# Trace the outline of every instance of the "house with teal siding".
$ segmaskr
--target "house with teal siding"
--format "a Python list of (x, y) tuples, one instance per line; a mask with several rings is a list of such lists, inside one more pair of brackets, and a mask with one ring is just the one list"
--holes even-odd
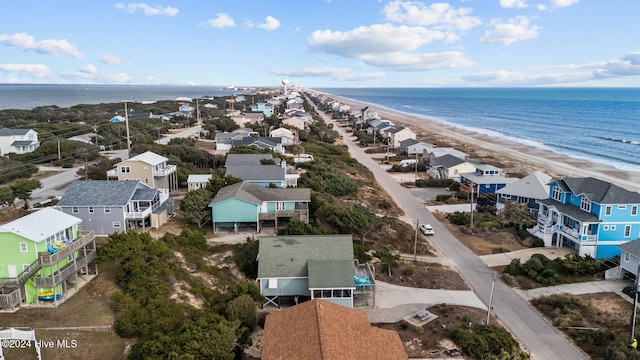
[(212, 211), (212, 221), (214, 233), (221, 228), (230, 228), (236, 231), (241, 227), (251, 226), (257, 233), (264, 225), (272, 225), (276, 228), (285, 225), (290, 219), (297, 219), (308, 223), (309, 219), (310, 188), (273, 188), (261, 186), (247, 181), (243, 181), (223, 188), (215, 195), (209, 205)]
[(538, 200), (539, 204), (537, 225), (531, 232), (544, 241), (545, 246), (562, 247), (566, 246), (572, 248), (581, 256), (588, 256), (598, 259), (612, 258), (621, 255), (620, 245), (640, 238), (640, 194), (592, 177), (586, 178), (564, 178), (550, 181), (549, 199)]
[(51, 208), (45, 208), (0, 226), (0, 309), (14, 309), (31, 304), (41, 305), (50, 304), (56, 306), (89, 281), (97, 274), (97, 266), (90, 267), (96, 256), (95, 237), (93, 231), (84, 231), (80, 229), (82, 220), (73, 216)]
[[(354, 259), (352, 235), (315, 235), (311, 236), (291, 235), (284, 236), (263, 237), (259, 238), (258, 271), (257, 280), (261, 293), (266, 299), (265, 305), (273, 305), (279, 307), (281, 300), (297, 303), (310, 299), (321, 299), (352, 308), (354, 293), (357, 289), (356, 278), (360, 270)], [(370, 282), (373, 287), (373, 274), (369, 274)]]

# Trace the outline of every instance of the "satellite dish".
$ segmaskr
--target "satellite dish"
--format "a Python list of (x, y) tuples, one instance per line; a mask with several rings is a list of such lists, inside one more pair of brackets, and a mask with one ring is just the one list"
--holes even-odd
[(282, 84), (285, 86), (289, 83), (289, 80), (285, 78), (285, 79), (282, 80)]

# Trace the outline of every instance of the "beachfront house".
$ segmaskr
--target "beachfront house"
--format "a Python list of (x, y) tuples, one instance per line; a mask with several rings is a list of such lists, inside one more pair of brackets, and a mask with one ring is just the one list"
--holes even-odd
[(406, 154), (409, 156), (413, 156), (418, 155), (422, 156), (425, 150), (430, 149), (434, 147), (434, 145), (428, 143), (422, 142), (414, 138), (410, 138), (400, 142), (400, 146), (401, 152)]
[(251, 226), (258, 233), (264, 224), (273, 224), (274, 228), (284, 225), (290, 220), (295, 219), (308, 223), (309, 219), (310, 188), (269, 188), (244, 181), (220, 189), (209, 204), (212, 211), (212, 224), (214, 232), (218, 231), (221, 227), (231, 228), (235, 231), (242, 226)]
[(2, 128), (0, 131), (0, 157), (10, 153), (23, 154), (32, 152), (38, 148), (40, 144), (38, 140), (38, 133), (32, 129), (16, 129)]
[(441, 157), (445, 155), (451, 155), (458, 158), (463, 159), (469, 159), (469, 155), (463, 152), (450, 147), (433, 147), (429, 148), (425, 148), (423, 151), (423, 157), (426, 162), (429, 162), (436, 158)]
[(597, 259), (610, 258), (621, 255), (620, 245), (636, 239), (640, 236), (640, 193), (632, 192), (607, 182), (591, 177), (585, 178), (564, 178), (553, 180), (550, 184), (548, 199), (539, 200), (538, 222), (532, 233), (543, 240), (546, 246), (562, 247), (566, 246), (572, 248), (581, 256), (590, 256)]
[(307, 299), (321, 299), (348, 307), (353, 307), (353, 297), (356, 286), (352, 235), (314, 235), (310, 236), (292, 235), (285, 236), (261, 237), (259, 242), (258, 269), (257, 281), (261, 293), (266, 299), (265, 306), (270, 304), (279, 307), (280, 301)]
[(269, 314), (265, 320), (261, 359), (266, 360), (297, 359), (316, 359), (333, 360), (356, 359), (379, 360), (409, 360), (404, 346), (397, 332), (376, 327), (371, 325), (365, 312), (340, 306), (327, 301), (316, 299)]
[(276, 129), (271, 130), (269, 136), (273, 138), (278, 137), (282, 138), (281, 144), (282, 142), (282, 146), (286, 146), (293, 145), (295, 142), (295, 134), (290, 130), (286, 128), (281, 127)]
[(135, 156), (116, 164), (114, 169), (110, 170), (107, 175), (108, 178), (115, 178), (120, 181), (129, 180), (138, 180), (147, 185), (160, 191), (161, 199), (162, 203), (169, 198), (170, 193), (176, 190), (178, 185), (177, 172), (177, 165), (168, 164), (168, 158), (149, 151), (146, 152)]
[(479, 164), (474, 161), (461, 159), (449, 154), (447, 154), (440, 157), (433, 159), (429, 162), (429, 168), (426, 173), (432, 178), (437, 179), (450, 179), (459, 182), (461, 178), (460, 174), (473, 172)]
[(551, 176), (539, 171), (536, 171), (529, 175), (496, 191), (497, 197), (497, 202), (496, 207), (499, 212), (506, 206), (510, 204), (514, 204), (518, 205), (532, 214), (537, 215), (539, 208), (538, 200), (548, 199), (549, 195), (549, 191), (550, 187), (549, 183), (552, 179)]
[(389, 139), (388, 143), (391, 148), (395, 149), (401, 147), (401, 142), (408, 139), (416, 139), (416, 133), (410, 129), (405, 127), (395, 127), (388, 130), (385, 134)]
[(65, 213), (83, 220), (82, 228), (93, 231), (98, 235), (107, 235), (117, 232), (125, 232), (132, 229), (145, 231), (151, 228), (158, 228), (168, 221), (168, 217), (175, 211), (175, 205), (172, 199), (162, 200), (161, 193), (158, 189), (152, 188), (138, 180), (119, 181), (99, 180), (75, 180), (56, 205), (56, 208)]
[(95, 234), (89, 230), (79, 230), (83, 220), (48, 207), (0, 226), (0, 309), (13, 309), (30, 304), (51, 304), (56, 306), (67, 299), (97, 274), (97, 266), (91, 266), (96, 256)]
[(460, 175), (460, 190), (466, 193), (473, 193), (474, 195), (493, 194), (498, 190), (503, 188), (508, 185), (519, 180), (518, 178), (513, 178), (505, 177), (503, 169), (487, 164), (476, 164), (474, 172), (462, 173)]

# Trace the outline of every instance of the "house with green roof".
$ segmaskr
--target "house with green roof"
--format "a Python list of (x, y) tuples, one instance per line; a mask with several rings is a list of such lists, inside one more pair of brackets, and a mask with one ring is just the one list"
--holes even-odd
[(322, 299), (348, 307), (353, 307), (353, 300), (356, 289), (356, 276), (358, 269), (354, 260), (352, 235), (321, 235), (305, 236), (287, 235), (285, 236), (263, 237), (259, 238), (258, 273), (257, 280), (261, 293), (266, 299), (265, 305), (273, 304), (278, 307), (282, 298), (294, 299), (295, 303), (308, 299)]
[(232, 228), (236, 230), (242, 226), (249, 226), (254, 227), (258, 233), (263, 225), (272, 225), (276, 228), (292, 219), (297, 219), (308, 223), (309, 219), (310, 188), (272, 188), (260, 186), (250, 182), (244, 181), (223, 188), (215, 195), (209, 205), (212, 211), (212, 221), (214, 233), (221, 228)]
[(89, 266), (97, 256), (94, 232), (80, 230), (81, 219), (50, 208), (45, 208), (0, 226), (0, 309), (15, 309), (26, 304), (34, 304), (51, 303), (57, 306), (76, 290), (92, 279), (97, 272), (97, 266), (93, 269)]
[(145, 184), (138, 180), (111, 181), (107, 180), (75, 180), (56, 205), (56, 209), (84, 220), (81, 228), (94, 231), (98, 235), (107, 235), (117, 232), (125, 232), (132, 229), (140, 229), (144, 231), (150, 228), (158, 228), (167, 221), (169, 214), (174, 210), (173, 200), (169, 199), (164, 200), (160, 191)]

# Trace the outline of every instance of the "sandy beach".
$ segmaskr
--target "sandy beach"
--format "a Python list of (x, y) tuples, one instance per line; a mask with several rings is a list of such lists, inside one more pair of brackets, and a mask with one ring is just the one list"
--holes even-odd
[(554, 152), (500, 139), (491, 138), (490, 136), (435, 122), (398, 112), (328, 94), (332, 99), (351, 106), (354, 111), (358, 111), (366, 106), (371, 110), (376, 111), (382, 119), (391, 120), (395, 125), (406, 126), (418, 134), (418, 140), (432, 143), (436, 140), (470, 154), (477, 154), (496, 159), (506, 167), (519, 169), (519, 171), (527, 175), (537, 170), (542, 171), (554, 177), (594, 177), (621, 187), (631, 191), (640, 192), (640, 172), (624, 171), (605, 164), (574, 158)]

